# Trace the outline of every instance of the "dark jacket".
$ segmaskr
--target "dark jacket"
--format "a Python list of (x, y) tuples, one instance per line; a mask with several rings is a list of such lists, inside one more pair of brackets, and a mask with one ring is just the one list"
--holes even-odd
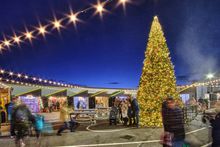
[(131, 106), (128, 107), (128, 113), (127, 111), (128, 115), (129, 118), (133, 116), (132, 112), (133, 114)]
[(174, 109), (167, 108), (165, 105), (165, 103), (163, 103), (162, 108), (162, 118), (164, 127), (164, 131), (169, 132), (174, 134), (174, 140), (180, 140), (185, 139), (185, 135), (184, 122), (183, 111), (179, 108), (178, 107)]
[(211, 122), (212, 130), (213, 145), (215, 147), (216, 146), (220, 146), (220, 113), (218, 113), (215, 118), (216, 119), (213, 119), (209, 122)]
[(139, 112), (139, 105), (137, 101), (137, 99), (133, 99), (131, 103), (131, 107), (133, 112), (136, 113), (134, 112)]
[(35, 119), (33, 115), (32, 116), (31, 112), (27, 106), (23, 104), (22, 104), (20, 105), (19, 105), (15, 107), (14, 108), (12, 114), (12, 123), (15, 124), (15, 121), (17, 120), (15, 120), (17, 116), (17, 112), (21, 110), (24, 114), (28, 120), (30, 122), (34, 123)]

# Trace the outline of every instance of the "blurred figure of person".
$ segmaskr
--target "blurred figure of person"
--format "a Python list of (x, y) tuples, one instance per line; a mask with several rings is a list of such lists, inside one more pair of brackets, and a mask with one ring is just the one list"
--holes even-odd
[(72, 109), (69, 109), (67, 106), (67, 102), (64, 102), (64, 103), (60, 110), (60, 119), (63, 123), (64, 121), (64, 125), (61, 126), (57, 133), (58, 136), (61, 136), (61, 132), (62, 132), (67, 129), (70, 129), (71, 133), (72, 132), (77, 128), (79, 124), (76, 121), (76, 119), (78, 115), (74, 116), (76, 117), (70, 118), (70, 114), (72, 111)]
[(218, 101), (215, 105), (215, 107), (211, 109), (204, 111), (202, 119), (203, 123), (207, 123), (207, 121), (209, 121), (212, 127), (212, 138), (213, 140), (212, 147), (220, 147), (220, 124), (219, 126), (220, 122), (220, 101)]
[(122, 101), (122, 106), (121, 107), (122, 111), (123, 125), (126, 126), (127, 126), (128, 120), (128, 108), (127, 103), (125, 100), (123, 103)]
[(32, 123), (34, 123), (34, 118), (31, 112), (25, 104), (19, 104), (19, 105), (15, 107), (12, 113), (12, 115), (11, 124), (14, 129), (16, 137), (16, 145), (23, 146), (25, 146), (24, 141), (25, 140), (23, 140), (25, 136), (29, 135), (29, 130)]
[(14, 129), (12, 123), (11, 124), (13, 110), (16, 105), (17, 98), (15, 97), (14, 96), (11, 100), (11, 102), (7, 103), (5, 106), (7, 112), (8, 118), (7, 116), (8, 120), (9, 124), (10, 122), (10, 135), (12, 139), (14, 135), (15, 137)]
[(117, 125), (118, 117), (119, 110), (118, 109), (116, 106), (116, 102), (113, 102), (113, 105), (110, 111), (109, 119), (109, 123), (111, 126), (113, 122), (114, 125)]
[(122, 101), (120, 101), (118, 105), (119, 113), (119, 123), (121, 123), (123, 121), (122, 116)]
[[(162, 105), (162, 117), (165, 134), (164, 138), (164, 142), (163, 146), (166, 147), (170, 147), (168, 146), (175, 147), (182, 147), (184, 144), (185, 135), (184, 122), (183, 112), (181, 108), (176, 105), (175, 100), (171, 97), (169, 97)], [(169, 142), (170, 141), (172, 142)]]
[(132, 112), (133, 114), (132, 110), (131, 103), (128, 99), (128, 110), (127, 114), (128, 116), (129, 126), (132, 126), (132, 117), (133, 116)]
[(65, 130), (70, 130), (70, 132), (75, 132), (75, 131), (79, 126), (80, 125), (76, 120), (78, 116), (78, 115), (78, 114), (74, 116), (76, 117), (72, 117), (71, 116), (70, 121), (65, 121), (64, 123), (59, 129), (57, 133), (57, 136), (62, 136), (62, 134), (61, 133)]
[(131, 105), (132, 110), (133, 114), (134, 125), (138, 128), (139, 128), (139, 109), (140, 111), (139, 106), (137, 99), (136, 98), (132, 98)]
[(34, 114), (34, 126), (36, 134), (37, 140), (39, 140), (41, 133), (44, 127), (44, 116), (38, 114)]
[(60, 102), (58, 100), (56, 103), (56, 109), (59, 110), (60, 110)]

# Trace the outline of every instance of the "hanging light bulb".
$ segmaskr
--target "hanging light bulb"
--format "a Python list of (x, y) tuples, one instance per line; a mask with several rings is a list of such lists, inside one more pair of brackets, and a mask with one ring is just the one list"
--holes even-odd
[(93, 6), (96, 10), (94, 14), (97, 15), (95, 14), (99, 14), (102, 19), (103, 16), (103, 12), (107, 12), (108, 11), (104, 8), (105, 4), (104, 1), (102, 4), (99, 0), (96, 5), (93, 5)]
[(6, 46), (8, 48), (12, 45), (10, 41), (11, 40), (7, 40), (6, 37), (3, 42), (4, 46)]
[(9, 72), (9, 75), (12, 76), (13, 74), (13, 72)]
[(16, 75), (20, 78), (22, 75), (20, 74)]
[(0, 70), (0, 71), (2, 74), (6, 72), (4, 70)]
[(47, 26), (43, 26), (39, 21), (39, 27), (35, 29), (39, 30), (38, 31), (38, 34), (42, 35), (45, 39), (45, 36), (48, 32), (46, 28), (47, 28)]
[(25, 37), (26, 40), (27, 38), (30, 42), (31, 44), (32, 42), (33, 37), (34, 39), (33, 32), (34, 31), (30, 31), (25, 27), (26, 32), (24, 33)]
[(69, 20), (68, 23), (70, 24), (71, 22), (74, 26), (76, 30), (76, 26), (77, 22), (81, 22), (81, 21), (78, 17), (78, 13), (73, 13), (73, 11), (74, 10), (70, 9), (70, 12), (67, 16)]
[(52, 21), (53, 27), (53, 29), (56, 29), (59, 33), (60, 31), (60, 29), (64, 27), (62, 24), (62, 19), (58, 20), (54, 14), (54, 21)]

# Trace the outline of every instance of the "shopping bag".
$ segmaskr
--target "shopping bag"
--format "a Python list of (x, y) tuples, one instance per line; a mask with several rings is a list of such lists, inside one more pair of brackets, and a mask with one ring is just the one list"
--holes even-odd
[(172, 147), (172, 140), (174, 135), (172, 134), (174, 133), (167, 132), (163, 132), (160, 137), (160, 141), (161, 139), (160, 143), (164, 145), (166, 145)]

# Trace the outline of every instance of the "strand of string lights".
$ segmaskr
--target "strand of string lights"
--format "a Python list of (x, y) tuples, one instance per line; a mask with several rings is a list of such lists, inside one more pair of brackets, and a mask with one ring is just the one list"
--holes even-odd
[[(60, 32), (62, 28), (66, 28), (68, 24), (73, 24), (76, 29), (77, 24), (83, 21), (79, 18), (80, 15), (88, 12), (89, 11), (95, 10), (94, 15), (99, 15), (102, 20), (103, 14), (109, 11), (105, 8), (107, 4), (111, 3), (112, 2), (116, 0), (107, 0), (103, 2), (99, 0), (98, 0), (96, 4), (92, 4), (91, 6), (77, 12), (72, 12), (74, 11), (70, 8), (69, 13), (63, 15), (63, 17), (58, 19), (54, 14), (53, 16), (53, 20), (50, 20), (49, 23), (44, 25), (40, 22), (38, 22), (38, 26), (32, 27), (35, 29), (28, 29), (25, 25), (25, 31), (18, 34), (16, 34), (13, 30), (13, 35), (8, 37), (5, 36), (7, 35), (3, 35), (3, 39), (0, 43), (0, 52), (7, 50), (13, 47), (14, 46), (19, 46), (20, 48), (21, 43), (25, 42), (29, 41), (28, 42), (32, 43), (32, 41), (38, 37), (41, 37), (46, 38), (46, 35), (52, 33), (52, 31), (56, 30)], [(117, 7), (122, 6), (125, 11), (126, 4), (131, 3), (133, 2), (130, 0), (117, 0), (116, 8)], [(67, 23), (63, 23), (66, 22), (67, 20)]]
[[(63, 82), (58, 82), (53, 80), (43, 79), (45, 78), (40, 78), (36, 76), (31, 76), (26, 74), (16, 73), (11, 71), (7, 71), (3, 69), (0, 69), (0, 73), (2, 77), (0, 77), (0, 80), (4, 80), (6, 82), (16, 83), (19, 84), (24, 83), (24, 81), (31, 81), (32, 83), (36, 83), (48, 85), (61, 87), (74, 88), (89, 88), (87, 87), (79, 86), (72, 84), (67, 84)], [(220, 79), (214, 79), (210, 81), (200, 82), (194, 83), (189, 85), (179, 86), (176, 88), (182, 89), (186, 89), (194, 87), (205, 86), (211, 86), (215, 87), (219, 85), (220, 81)], [(13, 77), (19, 79), (20, 81), (11, 80), (9, 79)], [(6, 79), (5, 77), (4, 75), (6, 75)], [(134, 88), (133, 90), (135, 90)]]
[[(72, 88), (87, 89), (91, 89), (92, 90), (97, 88), (95, 88), (90, 87), (75, 85), (77, 84), (68, 84), (64, 82), (58, 82), (54, 80), (50, 80), (42, 78), (40, 78), (36, 76), (31, 76), (26, 74), (11, 72), (13, 71), (9, 71), (2, 69), (0, 69), (0, 81), (3, 81), (9, 83), (23, 85), (30, 86), (41, 87), (45, 88), (46, 87), (47, 89), (51, 89), (51, 87), (59, 87)], [(130, 91), (134, 91), (137, 89), (122, 89), (125, 90)], [(107, 90), (106, 88), (102, 88), (100, 89)], [(42, 85), (44, 86), (41, 86)]]

